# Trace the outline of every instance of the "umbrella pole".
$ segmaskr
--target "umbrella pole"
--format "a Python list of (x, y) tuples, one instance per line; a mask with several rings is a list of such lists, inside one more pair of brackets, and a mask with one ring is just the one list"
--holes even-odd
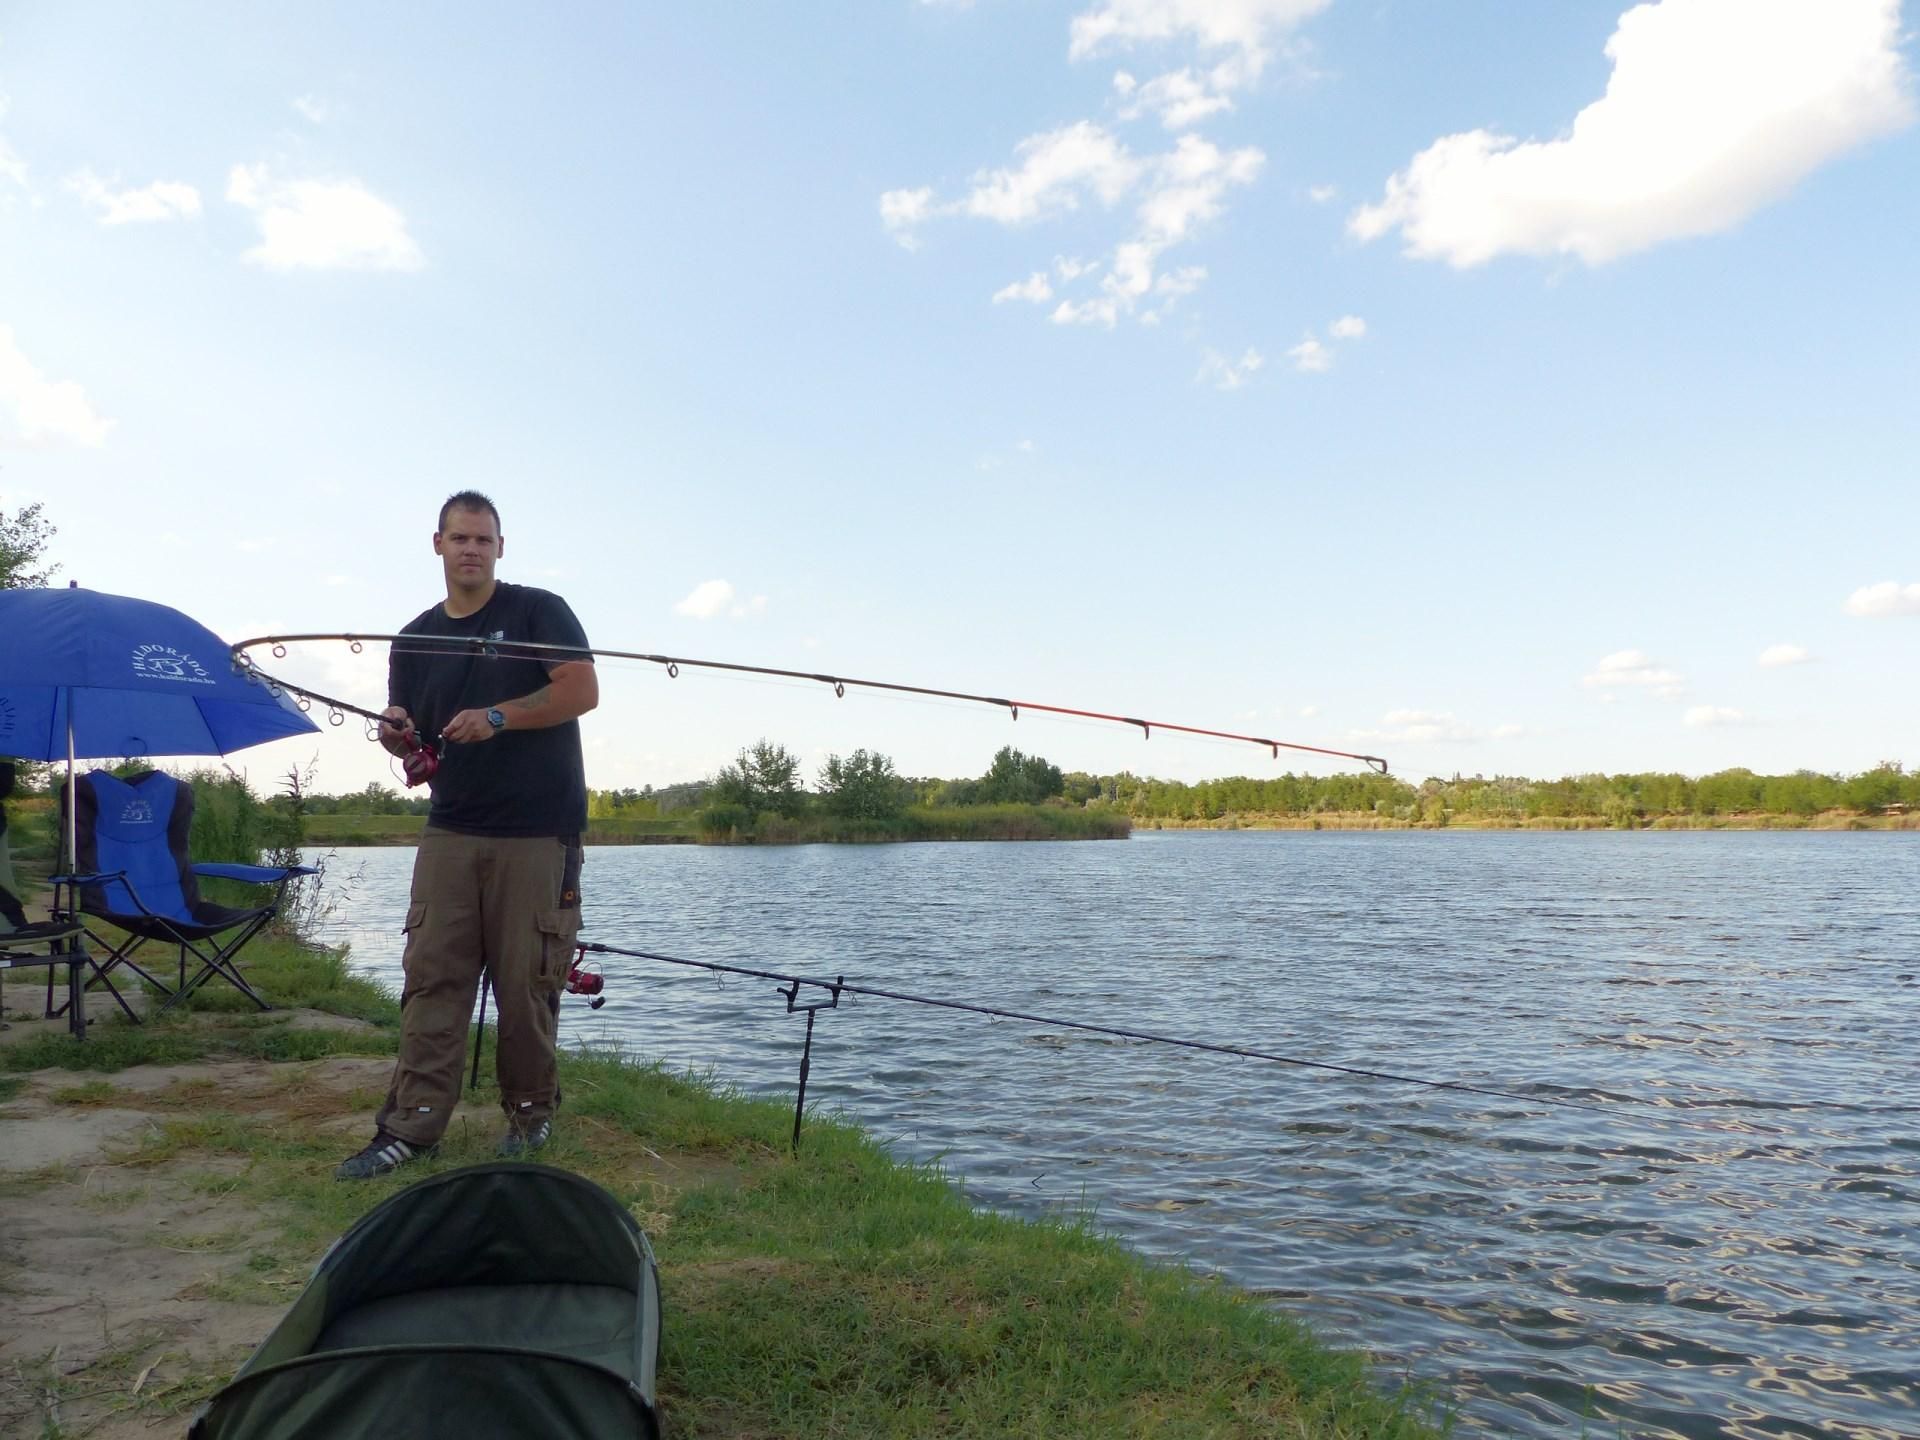
[[(67, 862), (64, 873), (71, 877), (77, 876), (77, 796), (75, 776), (75, 745), (73, 715), (74, 692), (69, 689), (67, 697), (68, 792), (67, 799)], [(82, 944), (76, 936), (65, 942), (74, 948), (75, 958), (68, 963), (69, 1014), (69, 1029), (77, 1042), (85, 1039), (84, 987), (79, 953)], [(75, 920), (79, 915), (78, 883), (69, 878), (69, 900)]]
[(72, 710), (73, 694), (69, 691), (67, 709), (67, 734), (68, 790), (66, 812), (67, 823), (66, 844), (66, 865), (63, 873), (70, 875), (77, 874), (77, 831), (75, 765), (75, 743)]

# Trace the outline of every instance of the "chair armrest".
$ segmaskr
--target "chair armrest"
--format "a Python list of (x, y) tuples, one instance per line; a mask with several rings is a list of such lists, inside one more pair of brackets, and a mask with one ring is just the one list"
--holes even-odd
[(306, 866), (276, 867), (210, 862), (191, 865), (191, 869), (196, 876), (231, 880), (257, 884), (280, 883), (293, 876), (317, 873), (316, 868)]
[(85, 933), (78, 922), (50, 920), (43, 922), (33, 922), (24, 928), (0, 934), (0, 951), (22, 946), (33, 945), (59, 940)]
[(75, 887), (90, 886), (117, 880), (140, 914), (157, 919), (166, 919), (149, 908), (141, 898), (124, 871), (93, 874), (51, 876), (48, 882), (58, 886), (65, 885)]

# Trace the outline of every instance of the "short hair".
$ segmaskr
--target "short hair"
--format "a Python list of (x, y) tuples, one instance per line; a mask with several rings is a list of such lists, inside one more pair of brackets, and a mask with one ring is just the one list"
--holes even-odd
[(498, 531), (503, 528), (498, 510), (488, 496), (473, 490), (462, 490), (448, 497), (441, 508), (436, 533), (444, 533), (449, 513), (457, 508), (477, 512), (484, 511), (492, 513)]

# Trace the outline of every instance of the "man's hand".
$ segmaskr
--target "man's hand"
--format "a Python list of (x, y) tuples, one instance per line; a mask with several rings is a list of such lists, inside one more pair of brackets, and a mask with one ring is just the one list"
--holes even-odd
[(410, 715), (403, 707), (393, 706), (386, 709), (383, 713), (378, 735), (379, 742), (392, 755), (403, 758), (413, 749), (417, 747), (417, 740), (410, 739), (415, 733)]
[(460, 711), (442, 728), (442, 735), (448, 742), (465, 743), (478, 743), (491, 739), (495, 733), (495, 728), (488, 719), (485, 707)]

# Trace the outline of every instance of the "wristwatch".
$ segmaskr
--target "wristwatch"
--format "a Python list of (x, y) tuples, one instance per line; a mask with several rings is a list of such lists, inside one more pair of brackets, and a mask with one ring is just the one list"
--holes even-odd
[(496, 733), (506, 728), (506, 718), (503, 712), (497, 708), (489, 708), (486, 712), (486, 718)]

